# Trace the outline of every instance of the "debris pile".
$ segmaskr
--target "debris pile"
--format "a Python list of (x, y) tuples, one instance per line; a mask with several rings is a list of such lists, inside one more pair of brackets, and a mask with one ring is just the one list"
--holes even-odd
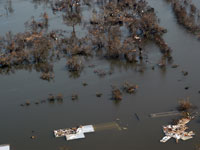
[(130, 94), (134, 93), (138, 87), (138, 85), (133, 85), (129, 83), (126, 81), (123, 86), (123, 90)]
[(112, 99), (115, 100), (122, 100), (122, 94), (120, 90), (121, 89), (119, 89), (115, 87), (113, 87), (112, 94)]
[(186, 111), (187, 112), (193, 107), (189, 100), (189, 99), (188, 97), (185, 101), (184, 99), (179, 102), (178, 110), (181, 111)]
[(192, 118), (190, 117), (186, 117), (188, 118), (183, 118), (178, 121), (176, 125), (171, 125), (163, 126), (163, 131), (165, 135), (165, 136), (159, 141), (164, 143), (166, 142), (171, 138), (175, 138), (177, 143), (180, 139), (185, 140), (191, 139), (196, 134), (192, 131), (188, 131), (190, 132), (185, 131), (189, 128), (185, 125), (190, 122)]
[(54, 133), (55, 137), (64, 137), (65, 135), (66, 139), (67, 140), (73, 140), (78, 139), (85, 138), (85, 134), (84, 136), (85, 133), (90, 133), (95, 131), (93, 126), (91, 125), (87, 125), (85, 126), (79, 126), (72, 128), (64, 129), (54, 130)]

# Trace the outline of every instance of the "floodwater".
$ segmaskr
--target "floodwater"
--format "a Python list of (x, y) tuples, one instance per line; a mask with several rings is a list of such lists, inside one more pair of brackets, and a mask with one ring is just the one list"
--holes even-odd
[[(158, 63), (161, 55), (159, 49), (156, 45), (149, 43), (146, 47), (146, 52), (148, 56), (148, 63), (144, 63), (144, 73), (138, 71), (137, 67), (118, 61), (108, 61), (104, 59), (94, 57), (85, 62), (85, 67), (78, 78), (72, 77), (65, 67), (66, 60), (62, 59), (54, 63), (55, 80), (48, 82), (40, 79), (40, 74), (34, 70), (29, 71), (25, 70), (17, 70), (13, 73), (0, 75), (0, 116), (1, 120), (0, 125), (0, 144), (11, 144), (11, 150), (60, 150), (64, 149), (75, 150), (119, 150), (123, 149), (128, 150), (166, 150), (170, 149), (179, 150), (195, 150), (196, 145), (200, 145), (200, 118), (196, 118), (189, 123), (189, 129), (193, 130), (196, 134), (193, 139), (186, 141), (180, 141), (179, 145), (172, 139), (166, 143), (160, 143), (159, 141), (164, 135), (162, 131), (162, 126), (170, 123), (172, 119), (177, 119), (174, 116), (154, 119), (149, 118), (149, 114), (159, 112), (168, 111), (176, 109), (179, 99), (189, 97), (191, 102), (198, 107), (200, 107), (200, 95), (198, 92), (200, 88), (199, 80), (200, 72), (198, 65), (200, 62), (200, 43), (195, 36), (185, 30), (182, 26), (178, 24), (169, 4), (162, 0), (148, 0), (150, 6), (155, 8), (157, 15), (160, 19), (160, 25), (166, 28), (169, 31), (163, 37), (172, 49), (173, 64), (179, 64), (178, 68), (172, 68), (169, 64), (164, 71), (156, 66), (154, 70), (150, 69)], [(60, 14), (53, 14), (47, 0), (40, 3), (39, 0), (0, 0), (0, 34), (3, 35), (9, 31), (16, 33), (25, 31), (24, 24), (32, 16), (39, 17), (45, 10), (48, 14), (50, 19), (50, 29), (65, 29), (70, 36), (73, 29), (63, 23), (62, 18)], [(87, 134), (85, 139), (74, 141), (66, 141), (65, 138), (54, 138), (53, 134), (53, 130), (87, 124), (100, 124), (114, 121), (119, 118), (118, 122), (121, 127), (125, 127), (128, 129), (120, 131), (115, 129), (97, 131), (91, 134)], [(121, 86), (125, 80), (139, 85), (137, 93), (133, 95), (123, 94), (123, 100), (118, 103), (110, 100), (111, 94), (111, 85)], [(33, 102), (47, 98), (49, 93), (57, 94), (62, 93), (64, 97), (63, 103), (56, 102), (53, 104), (46, 102), (47, 103), (37, 105), (33, 104), (27, 107), (21, 107), (20, 104), (29, 100)], [(100, 77), (93, 73), (94, 69), (87, 66), (91, 64), (96, 64), (95, 69), (103, 69), (107, 71), (113, 70), (113, 74)], [(76, 33), (79, 37), (86, 32), (83, 26), (76, 26)], [(75, 101), (71, 100), (71, 93), (78, 93), (79, 99)], [(188, 76), (183, 76), (181, 72), (182, 70), (190, 72)], [(96, 97), (96, 92), (104, 93), (101, 98)], [(135, 117), (135, 112), (139, 115), (140, 121)], [(82, 86), (82, 82), (87, 82), (88, 86)], [(190, 86), (188, 90), (184, 90), (186, 86)], [(37, 139), (30, 139), (34, 135)]]

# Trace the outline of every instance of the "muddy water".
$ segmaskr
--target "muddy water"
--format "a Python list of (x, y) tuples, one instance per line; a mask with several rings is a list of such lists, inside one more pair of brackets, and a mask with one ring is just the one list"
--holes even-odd
[[(159, 49), (154, 44), (150, 43), (145, 47), (149, 62), (140, 64), (144, 69), (144, 73), (139, 72), (136, 66), (117, 61), (108, 61), (98, 58), (91, 58), (85, 62), (85, 67), (80, 76), (75, 78), (67, 72), (65, 66), (66, 60), (62, 59), (54, 64), (55, 79), (50, 82), (44, 81), (40, 79), (40, 74), (34, 70), (30, 71), (24, 70), (16, 70), (16, 72), (8, 75), (0, 75), (0, 116), (1, 120), (0, 127), (0, 144), (10, 143), (13, 150), (63, 150), (61, 149), (82, 150), (90, 149), (101, 150), (109, 150), (114, 149), (119, 150), (123, 149), (128, 150), (158, 150), (163, 149), (190, 150), (195, 149), (195, 145), (199, 144), (200, 139), (199, 132), (200, 119), (198, 117), (189, 124), (191, 130), (195, 131), (196, 135), (194, 139), (176, 144), (173, 139), (164, 144), (158, 143), (163, 135), (161, 126), (167, 124), (176, 117), (168, 117), (156, 119), (152, 119), (148, 117), (149, 113), (168, 111), (176, 108), (179, 98), (190, 97), (191, 102), (200, 108), (200, 95), (198, 92), (200, 89), (199, 81), (200, 73), (199, 67), (200, 59), (200, 42), (191, 34), (178, 24), (169, 4), (164, 1), (149, 0), (149, 4), (154, 7), (160, 20), (160, 24), (164, 27), (168, 29), (168, 33), (164, 35), (164, 38), (173, 50), (173, 64), (178, 64), (179, 68), (173, 69), (169, 65), (165, 71), (157, 67), (154, 70), (150, 69), (158, 63), (161, 55)], [(33, 3), (32, 1), (18, 0), (8, 1), (2, 0), (0, 2), (0, 30), (0, 34), (3, 35), (10, 30), (15, 33), (24, 32), (24, 24), (32, 15), (37, 17), (44, 11), (48, 12), (51, 19), (49, 29), (65, 29), (71, 35), (72, 28), (63, 24), (60, 14), (53, 15), (49, 6), (44, 3)], [(97, 124), (115, 121), (118, 117), (120, 120), (118, 122), (121, 127), (127, 127), (128, 130), (119, 131), (115, 129), (98, 131), (93, 134), (87, 134), (85, 140), (72, 141), (68, 142), (63, 138), (54, 139), (53, 130), (61, 128), (72, 127), (81, 124)], [(123, 99), (120, 103), (116, 103), (110, 100), (111, 94), (111, 84), (121, 86), (125, 80), (139, 85), (139, 89), (135, 95), (123, 94)], [(64, 97), (63, 103), (56, 102), (53, 104), (47, 102), (39, 105), (32, 104), (26, 108), (19, 105), (29, 99), (32, 102), (39, 101), (47, 98), (49, 93), (57, 94), (62, 93)], [(101, 78), (93, 73), (94, 69), (102, 69), (107, 71), (112, 70), (113, 74)], [(76, 27), (77, 30), (76, 35), (82, 35), (86, 32), (81, 25)], [(78, 101), (71, 101), (71, 93), (78, 93), (79, 97)], [(95, 96), (96, 92), (101, 92), (103, 95), (100, 99)], [(188, 71), (189, 75), (184, 77), (181, 72), (183, 70)], [(83, 87), (81, 82), (87, 82), (89, 86)], [(134, 116), (135, 112), (139, 115), (140, 121)], [(95, 68), (87, 67), (91, 64), (96, 64)], [(33, 140), (29, 138), (33, 135), (37, 138)], [(189, 86), (188, 90), (183, 89), (187, 86)]]

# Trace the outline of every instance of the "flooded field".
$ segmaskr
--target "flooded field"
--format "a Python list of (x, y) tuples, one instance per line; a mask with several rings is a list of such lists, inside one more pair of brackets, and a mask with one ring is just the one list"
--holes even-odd
[[(173, 6), (176, 0), (145, 0), (149, 3), (131, 1), (122, 2), (118, 0), (93, 0), (82, 0), (70, 5), (70, 0), (63, 4), (61, 0), (0, 0), (0, 116), (1, 120), (0, 131), (0, 144), (11, 144), (11, 150), (107, 150), (119, 150), (123, 149), (128, 150), (166, 150), (170, 149), (179, 150), (200, 150), (200, 120), (199, 116), (200, 98), (200, 86), (199, 82), (200, 72), (198, 65), (200, 61), (200, 43), (199, 16), (200, 2), (196, 0), (191, 1), (197, 9), (193, 14), (194, 19), (191, 26), (186, 13), (177, 15)], [(178, 145), (173, 138), (165, 143), (159, 143), (164, 135), (161, 126), (170, 124), (174, 118), (179, 120), (180, 116), (172, 116), (156, 118), (148, 117), (153, 113), (176, 111), (180, 100), (188, 98), (194, 108), (193, 113), (197, 113), (188, 125), (189, 129), (195, 132), (194, 138), (186, 141), (179, 141)], [(86, 135), (86, 139), (67, 141), (63, 138), (55, 138), (53, 133), (54, 129), (70, 128), (78, 125), (90, 125), (96, 126), (96, 132)]]

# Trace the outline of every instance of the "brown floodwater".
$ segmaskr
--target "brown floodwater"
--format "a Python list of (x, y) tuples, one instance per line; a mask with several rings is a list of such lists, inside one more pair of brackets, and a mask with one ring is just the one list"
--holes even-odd
[[(200, 72), (198, 65), (200, 62), (200, 43), (195, 36), (185, 30), (182, 26), (178, 24), (170, 5), (164, 0), (148, 0), (149, 5), (154, 7), (157, 15), (160, 20), (160, 25), (166, 28), (168, 31), (164, 36), (165, 40), (172, 49), (173, 64), (177, 64), (179, 68), (171, 68), (171, 64), (167, 65), (165, 70), (159, 68), (156, 64), (159, 62), (161, 55), (159, 48), (153, 43), (148, 43), (145, 52), (148, 57), (148, 62), (144, 62), (136, 66), (122, 61), (114, 60), (110, 61), (96, 57), (89, 58), (84, 63), (84, 68), (79, 77), (75, 77), (70, 74), (65, 67), (66, 61), (64, 58), (54, 63), (54, 69), (55, 77), (53, 81), (48, 82), (40, 79), (40, 73), (34, 70), (17, 70), (13, 73), (5, 74), (0, 74), (0, 116), (1, 120), (0, 127), (0, 144), (11, 144), (11, 150), (62, 150), (63, 148), (71, 150), (109, 150), (113, 149), (118, 150), (145, 150), (149, 149), (154, 150), (193, 150), (200, 141), (200, 118), (197, 117), (189, 123), (189, 129), (193, 130), (196, 134), (193, 139), (186, 141), (180, 141), (179, 145), (172, 139), (166, 143), (160, 143), (159, 141), (164, 135), (162, 131), (162, 126), (170, 123), (175, 116), (151, 119), (148, 114), (152, 113), (175, 110), (178, 104), (179, 99), (189, 97), (191, 102), (197, 107), (196, 111), (199, 111), (200, 103), (200, 86), (199, 82)], [(0, 35), (4, 35), (10, 30), (14, 33), (24, 32), (25, 29), (24, 24), (32, 16), (39, 17), (41, 13), (47, 12), (49, 16), (49, 30), (54, 29), (64, 29), (70, 35), (74, 28), (63, 24), (61, 13), (53, 14), (50, 6), (47, 0), (42, 2), (31, 0), (0, 0)], [(115, 129), (105, 130), (100, 130), (91, 134), (87, 134), (84, 140), (66, 141), (65, 138), (54, 138), (53, 130), (87, 124), (100, 124), (114, 121), (118, 118), (120, 119), (118, 122), (121, 127), (125, 127), (128, 129), (120, 131)], [(131, 95), (123, 93), (123, 100), (118, 103), (110, 100), (111, 96), (112, 84), (117, 85), (119, 87), (126, 81), (139, 85), (137, 92)], [(40, 101), (47, 98), (49, 93), (55, 94), (62, 93), (64, 98), (62, 103), (56, 102), (52, 104), (48, 102), (37, 105), (33, 104), (36, 101)], [(87, 33), (84, 24), (75, 26), (77, 36), (81, 37)], [(112, 74), (101, 77), (94, 74), (94, 69), (102, 69), (106, 71), (112, 71)], [(86, 6), (83, 10), (83, 16), (87, 22), (89, 14)], [(71, 94), (76, 92), (79, 96), (78, 100), (71, 101)], [(32, 104), (21, 108), (20, 104), (25, 103), (28, 99)], [(103, 94), (101, 98), (96, 97), (97, 91)], [(182, 70), (189, 72), (188, 76), (183, 76)], [(140, 67), (144, 68), (144, 72), (137, 71)], [(83, 81), (87, 83), (87, 87), (82, 85)], [(139, 116), (140, 120), (135, 117), (135, 112)], [(92, 64), (96, 66), (93, 68), (87, 66)], [(36, 136), (36, 139), (31, 139), (30, 136)], [(184, 90), (187, 85), (189, 90)], [(152, 70), (152, 66), (155, 66), (155, 70)]]

